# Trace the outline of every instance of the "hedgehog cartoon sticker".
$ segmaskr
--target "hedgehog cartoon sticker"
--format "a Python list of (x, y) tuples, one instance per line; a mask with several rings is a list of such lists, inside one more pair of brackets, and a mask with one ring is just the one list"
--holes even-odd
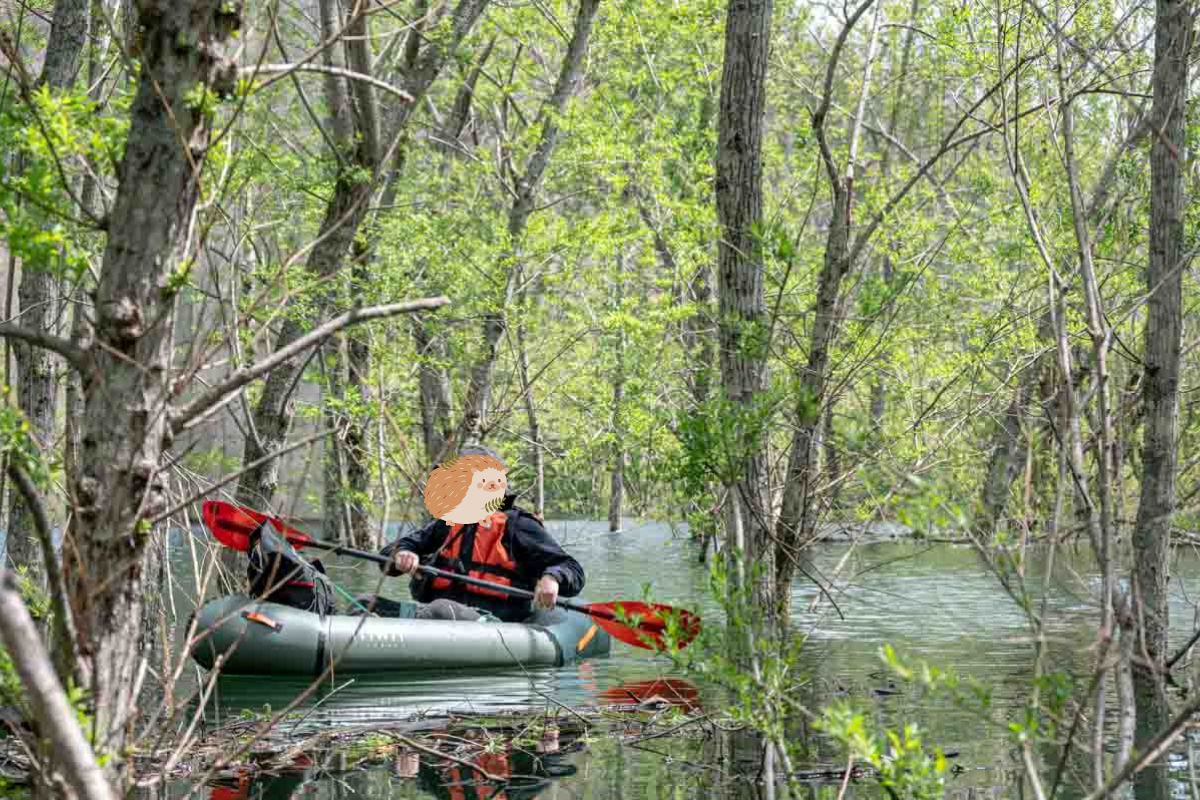
[(424, 502), (431, 515), (450, 524), (477, 524), (502, 507), (508, 483), (506, 466), (491, 456), (471, 454), (459, 457), (434, 469), (430, 474), (424, 490)]

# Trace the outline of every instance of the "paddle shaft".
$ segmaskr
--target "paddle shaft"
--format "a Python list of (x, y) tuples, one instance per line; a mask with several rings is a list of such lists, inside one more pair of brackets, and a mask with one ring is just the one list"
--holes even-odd
[[(535, 596), (531, 591), (486, 581), (457, 573), (444, 571), (428, 565), (420, 565), (416, 568), (424, 573), (454, 581), (503, 592), (513, 596), (531, 599)], [(302, 539), (287, 537), (294, 542), (327, 550), (339, 554), (363, 559), (382, 564), (392, 563), (390, 558), (380, 554), (343, 546), (333, 543), (306, 537)], [(618, 622), (616, 615), (607, 611), (557, 598), (556, 605), (585, 614)]]

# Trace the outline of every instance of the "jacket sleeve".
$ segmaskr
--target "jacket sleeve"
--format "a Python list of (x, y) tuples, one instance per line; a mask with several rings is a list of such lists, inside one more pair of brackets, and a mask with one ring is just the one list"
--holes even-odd
[[(389, 557), (394, 553), (401, 550), (406, 550), (412, 552), (421, 557), (431, 554), (437, 549), (447, 529), (444, 522), (440, 519), (432, 521), (423, 527), (401, 536), (383, 547), (380, 554)], [(380, 569), (389, 575), (398, 575), (389, 564), (381, 564)]]
[(553, 576), (559, 582), (559, 595), (563, 597), (576, 597), (585, 586), (585, 572), (580, 563), (560, 546), (537, 520), (530, 515), (522, 513), (517, 515), (514, 533), (514, 557), (522, 572), (536, 582), (543, 574)]

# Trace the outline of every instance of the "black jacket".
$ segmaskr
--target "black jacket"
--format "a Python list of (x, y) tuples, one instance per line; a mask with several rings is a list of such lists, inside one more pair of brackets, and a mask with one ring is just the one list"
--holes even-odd
[[(549, 575), (558, 581), (560, 597), (575, 597), (585, 586), (585, 572), (577, 560), (563, 550), (536, 518), (522, 509), (514, 508), (505, 529), (504, 542), (517, 566), (518, 578), (512, 582), (518, 588), (532, 590), (542, 575)], [(488, 611), (505, 621), (519, 621), (528, 617), (532, 611), (531, 601), (515, 597), (500, 599), (466, 591), (461, 584), (454, 584), (440, 596)], [(450, 525), (442, 520), (434, 520), (422, 528), (402, 536), (384, 547), (381, 552), (386, 557), (399, 550), (406, 550), (417, 554), (425, 564), (444, 542), (450, 530)], [(380, 567), (389, 574), (397, 574), (389, 563)], [(464, 526), (465, 534), (475, 526)]]

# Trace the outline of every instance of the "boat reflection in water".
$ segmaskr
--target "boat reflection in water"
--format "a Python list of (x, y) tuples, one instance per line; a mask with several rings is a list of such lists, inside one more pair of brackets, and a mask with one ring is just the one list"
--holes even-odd
[[(509, 736), (505, 744), (496, 746), (496, 733), (478, 729), (456, 735), (453, 760), (399, 745), (390, 758), (390, 777), (410, 787), (402, 796), (434, 797), (443, 800), (531, 800), (557, 780), (577, 774), (577, 768), (565, 760), (568, 754), (583, 749), (579, 731), (560, 731), (556, 726), (548, 726), (532, 741), (523, 740), (516, 747)], [(275, 776), (254, 779), (248, 777), (210, 787), (210, 800), (287, 800), (311, 796), (304, 787), (312, 785), (314, 778), (328, 776), (331, 770), (327, 763), (332, 758), (315, 758), (305, 755), (294, 760), (295, 768)], [(353, 786), (357, 778), (375, 783), (389, 775), (374, 770), (370, 773), (339, 774), (346, 785)], [(367, 796), (385, 796), (371, 793), (372, 786), (363, 785)]]

